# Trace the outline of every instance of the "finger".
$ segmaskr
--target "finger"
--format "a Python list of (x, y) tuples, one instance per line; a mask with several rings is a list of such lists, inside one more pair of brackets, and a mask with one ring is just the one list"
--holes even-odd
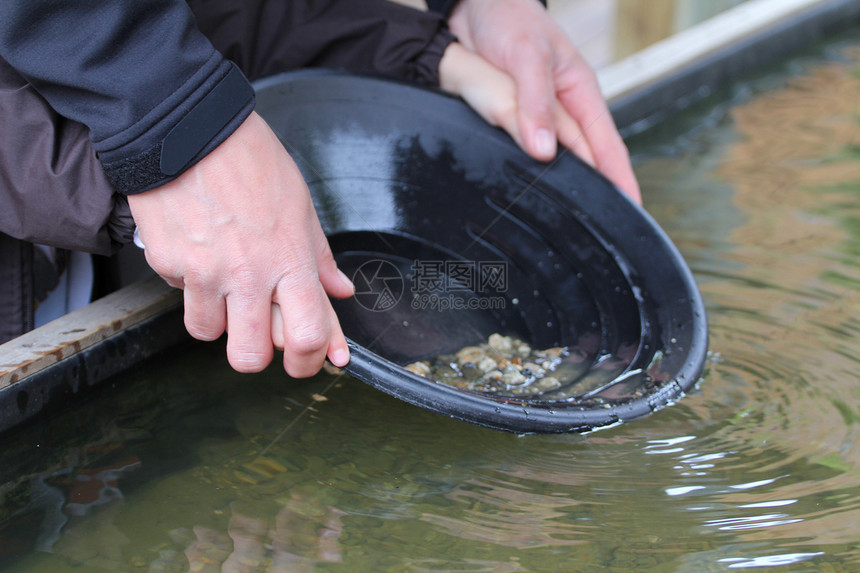
[(247, 288), (230, 293), (226, 297), (227, 319), (227, 357), (231, 366), (238, 372), (260, 372), (272, 361), (273, 349), (271, 323), (271, 297), (260, 296), (261, 289)]
[(455, 42), (447, 48), (439, 65), (440, 88), (460, 96), (486, 121), (492, 125), (502, 127), (521, 148), (525, 149), (518, 122), (516, 92), (516, 85), (511, 76), (496, 67), (485, 59)]
[[(305, 281), (295, 277), (284, 279), (276, 291), (274, 301), (279, 305), (283, 323), (283, 334), (284, 368), (291, 377), (302, 378), (311, 376), (320, 370), (329, 348), (331, 337), (331, 316), (334, 312), (315, 274), (307, 272)], [(312, 274), (312, 278), (306, 277)]]
[(185, 283), (180, 272), (176, 272), (176, 269), (168, 262), (170, 253), (165, 253), (163, 249), (148, 248), (144, 250), (144, 256), (147, 263), (166, 283), (172, 287), (181, 289), (185, 288)]
[(344, 367), (349, 362), (350, 356), (349, 349), (335, 312), (331, 309), (330, 317), (331, 339), (327, 352), (327, 356), (332, 364), (338, 367)]
[[(344, 335), (341, 329), (335, 313), (332, 310), (330, 323), (332, 334), (331, 341), (327, 350), (326, 354), (331, 362), (336, 366), (341, 367), (345, 366), (349, 361), (349, 349)], [(272, 337), (275, 348), (283, 351), (284, 343), (283, 318), (278, 304), (272, 304)]]
[[(318, 238), (318, 244), (322, 245), (317, 256), (317, 263), (320, 282), (327, 293), (337, 298), (347, 298), (354, 295), (355, 289), (354, 284), (343, 272), (338, 269), (329, 244), (322, 231), (321, 227), (317, 224)], [(335, 366), (341, 367), (346, 365), (349, 360), (349, 350), (345, 338), (334, 310), (329, 303), (327, 307), (329, 318), (330, 340), (325, 354)]]
[(579, 125), (564, 109), (559, 102), (556, 106), (556, 122), (558, 137), (561, 144), (570, 150), (587, 163), (593, 167), (596, 165), (594, 155), (588, 141)]
[(572, 73), (581, 79), (576, 85), (559, 92), (559, 100), (564, 108), (583, 129), (584, 136), (594, 156), (594, 163), (597, 168), (635, 202), (641, 204), (641, 193), (632, 168), (627, 148), (619, 134), (593, 73), (582, 63), (577, 71)]
[(552, 76), (551, 61), (547, 51), (539, 48), (537, 44), (532, 43), (521, 46), (514, 52), (507, 71), (515, 81), (517, 88), (518, 116), (519, 131), (524, 142), (526, 152), (538, 160), (548, 161), (555, 156), (557, 149), (556, 132), (554, 124), (555, 89)]
[(343, 272), (338, 269), (329, 244), (320, 227), (318, 233), (317, 242), (320, 246), (318, 252), (316, 261), (318, 270), (319, 280), (327, 294), (336, 298), (348, 298), (354, 295), (355, 288), (352, 282)]
[(501, 113), (496, 115), (494, 120), (489, 122), (493, 125), (500, 127), (506, 131), (517, 144), (521, 148), (525, 150), (526, 148), (525, 142), (521, 132), (519, 119), (516, 113)]
[(271, 318), (272, 340), (274, 347), (279, 350), (283, 350), (284, 345), (283, 317), (280, 308), (278, 304), (273, 303), (271, 306)]
[(601, 150), (597, 165), (599, 170), (603, 173), (637, 204), (642, 204), (642, 197), (640, 188), (632, 167), (627, 148), (619, 138), (619, 145), (613, 146), (615, 150), (610, 152)]
[(186, 288), (183, 293), (185, 314), (184, 319), (186, 329), (193, 338), (205, 341), (215, 340), (223, 334), (226, 328), (226, 305), (223, 297), (219, 295), (207, 294), (198, 289)]
[(628, 150), (621, 137), (615, 128), (614, 122), (610, 120), (603, 129), (608, 133), (603, 133), (591, 138), (591, 144), (595, 154), (596, 167), (636, 203), (642, 204), (642, 200), (640, 188), (634, 173)]

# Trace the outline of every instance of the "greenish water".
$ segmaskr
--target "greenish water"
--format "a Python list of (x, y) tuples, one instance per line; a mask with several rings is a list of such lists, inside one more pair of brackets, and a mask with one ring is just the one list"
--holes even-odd
[(475, 428), (404, 404), (351, 379), (323, 374), (309, 381), (288, 380), (276, 367), (254, 377), (230, 372), (219, 344), (194, 346), (130, 376), (118, 389), (106, 388), (53, 420), (8, 436), (0, 442), (0, 570), (10, 573), (92, 571), (615, 571), (692, 572), (743, 569), (794, 571), (860, 571), (860, 113), (860, 35), (854, 34), (766, 79), (735, 86), (722, 102), (699, 106), (631, 142), (648, 208), (681, 249), (699, 282), (709, 312), (712, 352), (702, 383), (688, 397), (649, 417), (585, 436), (516, 436)]

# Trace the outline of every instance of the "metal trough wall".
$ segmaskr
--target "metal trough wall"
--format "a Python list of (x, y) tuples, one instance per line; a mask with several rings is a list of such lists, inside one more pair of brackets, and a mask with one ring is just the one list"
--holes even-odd
[[(801, 48), (860, 22), (860, 0), (752, 0), (654, 45), (601, 71), (598, 76), (615, 118), (623, 133), (642, 131), (672, 111), (708, 95), (718, 87), (784, 57)], [(152, 356), (191, 341), (183, 327), (181, 294), (155, 277), (135, 283), (70, 314), (0, 346), (0, 432), (4, 432), (48, 410), (62, 406), (69, 398), (105, 381)]]

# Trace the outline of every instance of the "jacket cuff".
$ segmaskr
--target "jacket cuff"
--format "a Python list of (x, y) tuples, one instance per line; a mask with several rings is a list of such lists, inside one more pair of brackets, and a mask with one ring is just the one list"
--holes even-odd
[(227, 139), (250, 114), (254, 108), (255, 100), (254, 91), (240, 70), (229, 61), (223, 61), (216, 72), (203, 85), (196, 98), (182, 106), (181, 115), (163, 138), (155, 145), (131, 157), (112, 160), (111, 156), (117, 153), (99, 152), (99, 158), (109, 180), (117, 192), (127, 195), (140, 193), (160, 186), (176, 178)]
[(444, 53), (447, 48), (457, 38), (445, 27), (439, 29), (425, 48), (415, 60), (411, 67), (411, 73), (409, 79), (420, 85), (432, 87), (437, 87), (439, 84), (439, 64)]

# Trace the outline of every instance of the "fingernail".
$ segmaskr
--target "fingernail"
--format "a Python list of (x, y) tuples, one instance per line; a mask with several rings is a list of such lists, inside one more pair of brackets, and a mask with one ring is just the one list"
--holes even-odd
[(556, 141), (554, 135), (549, 131), (545, 129), (540, 129), (536, 131), (535, 140), (535, 145), (537, 153), (542, 156), (549, 157), (553, 157), (556, 152)]
[(332, 354), (330, 360), (335, 366), (342, 367), (346, 365), (349, 361), (349, 354), (348, 350), (344, 349), (336, 349)]
[(337, 269), (338, 276), (339, 276), (341, 281), (353, 291), (355, 290), (355, 287), (352, 281), (339, 269)]

